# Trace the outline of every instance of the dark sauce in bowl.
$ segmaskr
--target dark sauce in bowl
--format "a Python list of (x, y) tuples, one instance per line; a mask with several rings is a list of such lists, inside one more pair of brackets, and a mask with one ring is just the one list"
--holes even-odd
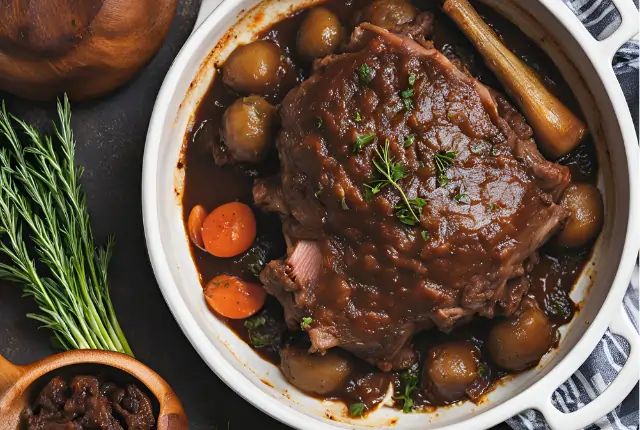
[[(252, 189), (254, 179), (269, 176), (279, 171), (279, 159), (273, 146), (264, 162), (256, 166), (216, 165), (212, 156), (213, 149), (219, 145), (221, 121), (224, 111), (240, 96), (216, 77), (196, 111), (192, 129), (188, 134), (184, 153), (185, 183), (182, 203), (185, 225), (192, 208), (200, 203), (209, 211), (224, 203), (238, 201), (253, 206)], [(494, 322), (477, 316), (473, 323), (464, 325), (447, 334), (434, 329), (423, 332), (414, 337), (413, 344), (420, 358), (417, 366), (406, 371), (386, 373), (354, 357), (355, 368), (343, 388), (329, 393), (323, 397), (345, 401), (347, 405), (363, 405), (364, 411), (370, 410), (384, 398), (390, 382), (394, 384), (398, 408), (408, 405), (403, 395), (410, 396), (415, 406), (434, 407), (452, 402), (427, 396), (414, 387), (429, 349), (436, 345), (454, 340), (472, 345), (481, 359), (477, 380), (467, 392), (467, 398), (477, 402), (494, 386), (496, 381), (508, 374), (493, 363), (485, 352), (487, 335)], [(539, 258), (528, 277), (531, 284), (529, 291), (549, 319), (554, 330), (570, 321), (577, 310), (569, 295), (590, 254), (591, 246), (577, 249), (558, 248), (552, 239), (539, 251)], [(262, 264), (287, 254), (280, 218), (254, 207), (257, 223), (257, 239), (251, 249), (236, 257), (224, 259), (214, 257), (192, 245), (191, 252), (203, 285), (219, 274), (229, 274), (251, 282), (258, 282), (258, 275)], [(474, 4), (478, 11), (510, 48), (542, 77), (547, 87), (574, 112), (579, 113), (578, 104), (565, 81), (550, 59), (514, 25), (491, 9), (481, 4)], [(276, 299), (269, 297), (263, 310), (257, 315), (261, 320), (257, 328), (242, 320), (232, 320), (219, 316), (235, 333), (249, 344), (265, 359), (275, 364), (279, 363), (279, 348), (285, 344), (309, 345), (308, 336), (299, 332), (288, 332), (283, 321), (283, 311)], [(466, 65), (471, 74), (488, 86), (504, 92), (503, 88), (488, 69), (472, 45), (449, 18), (440, 11), (436, 1), (416, 0), (414, 4), (421, 10), (432, 10), (435, 14), (435, 27), (432, 39), (437, 49), (454, 54)], [(296, 54), (296, 33), (304, 16), (303, 11), (296, 13), (260, 34), (259, 38), (274, 41), (295, 66), (295, 79), (289, 79), (265, 98), (274, 104), (280, 103), (288, 90), (311, 74), (311, 64)], [(579, 147), (558, 161), (570, 168), (573, 180), (595, 184), (598, 168), (594, 143), (589, 135)], [(345, 1), (329, 0), (322, 5), (337, 14), (348, 32), (353, 29), (355, 12), (368, 3), (364, 0)]]

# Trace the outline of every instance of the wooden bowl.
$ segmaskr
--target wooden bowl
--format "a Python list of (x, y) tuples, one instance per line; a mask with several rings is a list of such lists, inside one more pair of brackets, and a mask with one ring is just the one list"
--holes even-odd
[[(83, 367), (82, 374), (92, 374), (104, 373), (105, 369), (129, 375), (140, 382), (140, 388), (146, 387), (151, 394), (156, 398), (159, 405), (159, 414), (157, 418), (157, 430), (188, 430), (186, 415), (178, 398), (163, 378), (148, 367), (127, 355), (108, 351), (88, 350), (78, 350), (57, 354), (25, 366), (16, 366), (0, 356), (0, 427), (4, 429), (20, 429), (21, 417), (23, 412), (28, 407), (42, 382), (40, 378), (52, 372), (59, 372), (70, 366), (79, 366)], [(51, 378), (43, 378), (45, 384)]]

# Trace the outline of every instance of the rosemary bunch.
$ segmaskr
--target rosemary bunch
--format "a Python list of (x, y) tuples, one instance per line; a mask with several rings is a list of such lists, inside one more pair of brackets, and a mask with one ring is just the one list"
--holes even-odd
[[(25, 294), (34, 298), (40, 309), (40, 313), (27, 315), (53, 331), (54, 339), (65, 349), (100, 349), (117, 351), (133, 355), (119, 325), (109, 294), (107, 273), (113, 242), (112, 236), (104, 248), (96, 248), (90, 225), (85, 196), (80, 183), (82, 169), (75, 166), (75, 143), (70, 121), (71, 113), (66, 95), (63, 101), (58, 103), (59, 126), (55, 124), (53, 136), (41, 136), (35, 129), (19, 119), (7, 113), (3, 102), (0, 114), (0, 250), (7, 258), (0, 262), (0, 278), (20, 284)], [(22, 142), (14, 128), (15, 123), (24, 134)]]

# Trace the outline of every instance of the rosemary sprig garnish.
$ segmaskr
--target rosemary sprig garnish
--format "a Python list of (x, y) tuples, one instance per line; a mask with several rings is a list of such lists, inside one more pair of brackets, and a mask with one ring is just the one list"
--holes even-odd
[[(85, 196), (80, 183), (82, 169), (75, 166), (75, 143), (70, 121), (70, 107), (66, 96), (62, 103), (58, 102), (59, 127), (54, 124), (54, 136), (41, 137), (37, 130), (7, 113), (3, 103), (0, 113), (0, 137), (6, 141), (0, 150), (0, 252), (7, 256), (11, 263), (0, 262), (0, 278), (21, 284), (26, 295), (33, 296), (42, 312), (28, 315), (53, 331), (54, 338), (64, 349), (101, 349), (117, 351), (133, 355), (119, 325), (109, 294), (107, 271), (114, 239), (110, 237), (105, 247), (96, 249), (91, 229)], [(25, 143), (21, 142), (13, 127), (12, 118), (25, 134)]]
[(420, 209), (426, 205), (426, 201), (420, 198), (409, 200), (398, 182), (407, 177), (408, 173), (405, 166), (399, 162), (394, 162), (390, 155), (390, 144), (387, 138), (384, 146), (381, 151), (377, 146), (375, 149), (378, 159), (373, 159), (373, 163), (377, 170), (382, 176), (382, 178), (373, 180), (368, 183), (364, 184), (366, 193), (365, 197), (369, 199), (382, 190), (386, 186), (391, 185), (398, 190), (403, 200), (404, 201), (396, 205), (396, 214), (402, 223), (409, 225), (415, 225), (419, 223), (421, 214)]
[(438, 172), (438, 185), (441, 187), (445, 187), (448, 183), (448, 178), (446, 174), (447, 168), (452, 165), (454, 161), (456, 156), (456, 152), (451, 151), (444, 153), (439, 153), (435, 154), (433, 158)]

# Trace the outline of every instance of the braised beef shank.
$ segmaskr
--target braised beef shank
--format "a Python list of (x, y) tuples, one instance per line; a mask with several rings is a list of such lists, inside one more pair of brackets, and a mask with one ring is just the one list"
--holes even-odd
[[(271, 261), (260, 276), (268, 292), (282, 302), (289, 327), (299, 327), (303, 317), (313, 318), (306, 327), (314, 350), (322, 351), (338, 346), (386, 370), (410, 366), (408, 343), (414, 333), (435, 326), (445, 332), (477, 315), (488, 318), (514, 313), (530, 284), (524, 277), (537, 257), (536, 251), (568, 216), (565, 210), (556, 203), (570, 180), (569, 169), (541, 157), (526, 121), (502, 96), (459, 69), (437, 49), (365, 23), (359, 29), (358, 50), (318, 60), (312, 76), (290, 92), (281, 105), (282, 129), (276, 143), (282, 167), (279, 187), (258, 182), (255, 190), (256, 204), (281, 212), (289, 250), (287, 259)], [(388, 138), (392, 160), (403, 164), (409, 175), (398, 182), (409, 199), (426, 199), (418, 225), (408, 226), (399, 221), (394, 208), (402, 200), (399, 191), (390, 185), (367, 201), (364, 184), (380, 177), (373, 163)], [(451, 151), (456, 153), (454, 162), (446, 170), (447, 180), (441, 181), (433, 156)], [(354, 144), (360, 135), (375, 134), (375, 140), (354, 153)], [(365, 63), (370, 70), (371, 82), (364, 82), (359, 71)]]

